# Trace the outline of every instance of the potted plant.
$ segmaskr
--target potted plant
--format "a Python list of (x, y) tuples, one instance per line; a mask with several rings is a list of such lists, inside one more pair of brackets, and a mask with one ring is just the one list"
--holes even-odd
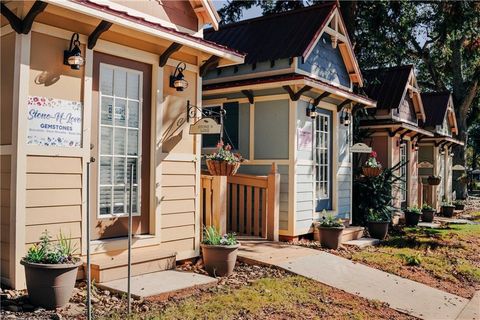
[(463, 201), (458, 199), (459, 200), (455, 200), (453, 203), (455, 207), (455, 210), (462, 210), (462, 212), (465, 208), (465, 205)]
[(73, 256), (75, 249), (72, 245), (71, 240), (66, 238), (61, 232), (57, 239), (57, 243), (52, 243), (50, 236), (46, 230), (42, 235), (39, 243), (34, 245), (28, 250), (27, 254), (20, 262), (25, 267), (26, 282), (29, 299), (33, 305), (40, 306), (46, 309), (53, 309), (64, 306), (70, 299), (76, 280), (78, 268), (82, 263), (81, 259)]
[[(343, 234), (344, 226), (342, 219), (335, 219), (332, 215), (328, 215), (323, 217), (319, 225), (319, 233), (321, 246), (331, 249), (338, 249), (341, 242), (342, 232)], [(326, 213), (325, 209), (322, 213)]]
[(405, 211), (404, 209), (405, 217), (405, 224), (408, 226), (414, 226), (418, 225), (422, 213), (419, 207), (415, 206), (411, 207), (408, 207)]
[(435, 214), (436, 210), (432, 207), (426, 203), (424, 203), (422, 207), (422, 214), (421, 218), (423, 222), (432, 222), (434, 219)]
[(448, 201), (443, 201), (441, 207), (441, 212), (443, 216), (448, 217), (453, 217), (454, 215), (455, 205)]
[(465, 185), (466, 185), (470, 183), (471, 181), (470, 176), (469, 178), (468, 174), (464, 173), (456, 180)]
[(388, 232), (388, 227), (391, 220), (391, 211), (388, 209), (383, 211), (374, 211), (373, 209), (369, 209), (369, 212), (367, 216), (367, 227), (370, 237), (382, 240), (385, 239)]
[(240, 154), (232, 152), (232, 147), (228, 144), (224, 145), (224, 144), (221, 140), (217, 145), (217, 150), (212, 154), (206, 155), (206, 161), (207, 167), (211, 175), (220, 176), (232, 176), (236, 174), (240, 165), (244, 160)]
[(377, 153), (374, 151), (372, 151), (369, 156), (368, 160), (367, 160), (362, 168), (362, 171), (365, 176), (370, 177), (374, 177), (379, 176), (382, 171), (381, 163), (377, 161)]
[(441, 177), (440, 176), (436, 176), (430, 175), (427, 179), (428, 184), (431, 185), (439, 185), (441, 181)]
[(232, 274), (236, 263), (238, 250), (240, 246), (236, 238), (235, 234), (231, 233), (222, 236), (213, 225), (204, 228), (203, 238), (201, 246), (202, 250), (203, 260), (205, 268), (209, 275), (214, 277), (219, 276), (228, 276)]

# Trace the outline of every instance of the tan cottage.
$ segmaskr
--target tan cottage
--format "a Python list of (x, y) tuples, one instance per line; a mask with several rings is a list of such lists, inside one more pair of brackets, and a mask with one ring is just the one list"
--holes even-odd
[[(93, 277), (100, 282), (125, 276), (129, 167), (134, 166), (133, 182), (134, 232), (133, 275), (170, 268), (175, 261), (199, 255), (200, 225), (200, 135), (189, 135), (185, 119), (187, 101), (200, 107), (202, 95), (201, 72), (214, 64), (220, 66), (243, 63), (243, 54), (203, 40), (202, 27), (207, 24), (217, 27), (219, 19), (210, 0), (173, 1), (99, 1), (93, 0), (51, 1), (1, 1), (1, 136), (0, 140), (1, 178), (1, 283), (16, 288), (25, 288), (24, 272), (19, 260), (46, 229), (54, 238), (60, 231), (73, 239), (81, 256), (86, 254), (87, 187), (90, 191), (91, 248)], [(87, 169), (89, 161), (91, 174), (88, 182)], [(176, 87), (184, 87), (188, 82), (188, 87), (179, 92)]]

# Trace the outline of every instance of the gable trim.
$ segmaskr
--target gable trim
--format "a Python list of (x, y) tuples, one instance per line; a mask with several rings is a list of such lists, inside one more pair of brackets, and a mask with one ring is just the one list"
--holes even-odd
[[(351, 82), (363, 87), (363, 79), (359, 65), (352, 48), (351, 42), (346, 31), (346, 26), (337, 6), (334, 6), (322, 25), (320, 27), (314, 37), (305, 50), (302, 57), (306, 59), (312, 52), (324, 33), (326, 33), (332, 37), (332, 45), (334, 48), (338, 47), (351, 81)], [(329, 26), (333, 19), (335, 30)], [(343, 35), (340, 31), (344, 31)]]

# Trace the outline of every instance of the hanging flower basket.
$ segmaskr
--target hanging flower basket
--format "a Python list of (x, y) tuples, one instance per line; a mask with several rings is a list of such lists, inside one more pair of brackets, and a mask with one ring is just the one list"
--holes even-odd
[(206, 163), (210, 174), (216, 176), (232, 176), (236, 174), (238, 169), (240, 166), (240, 162), (233, 163), (229, 163), (225, 161), (208, 160), (207, 158)]
[(381, 168), (377, 168), (367, 167), (363, 166), (365, 167), (362, 167), (362, 171), (365, 176), (370, 177), (376, 177), (380, 175), (382, 171), (382, 169)]
[(441, 181), (441, 177), (433, 176), (429, 176), (427, 180), (428, 184), (431, 185), (435, 185), (433, 186), (439, 185)]

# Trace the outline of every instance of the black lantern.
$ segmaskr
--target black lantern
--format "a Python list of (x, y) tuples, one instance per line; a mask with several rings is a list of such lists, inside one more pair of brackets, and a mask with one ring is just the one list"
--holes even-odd
[(186, 64), (182, 62), (180, 62), (176, 67), (174, 74), (170, 76), (170, 87), (175, 88), (177, 92), (178, 91), (182, 91), (187, 88), (188, 88), (188, 83), (184, 78), (183, 72), (186, 68)]
[(71, 38), (69, 50), (65, 50), (64, 53), (64, 65), (68, 65), (74, 70), (79, 70), (80, 68), (84, 63), (84, 59), (81, 55), (79, 36), (79, 34), (78, 33), (74, 33)]
[(318, 113), (316, 111), (316, 106), (311, 103), (310, 103), (306, 110), (306, 116), (312, 118), (310, 119), (315, 119), (317, 117)]
[(349, 126), (351, 122), (350, 117), (348, 112), (346, 112), (345, 115), (343, 122), (343, 123), (345, 126)]

